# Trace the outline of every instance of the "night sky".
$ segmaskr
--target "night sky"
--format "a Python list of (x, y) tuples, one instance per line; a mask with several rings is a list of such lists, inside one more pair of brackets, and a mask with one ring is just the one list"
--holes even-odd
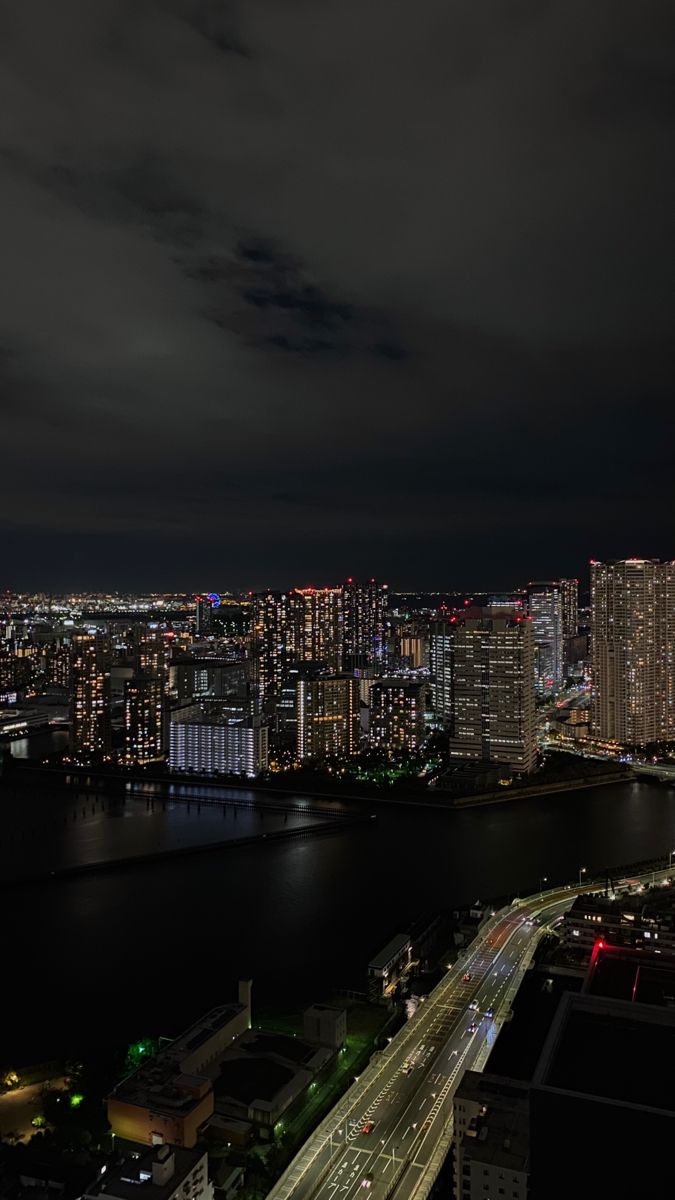
[(65, 0), (25, 0), (2, 6), (0, 141), (1, 587), (218, 589), (327, 582), (351, 574), (376, 575), (396, 586), (489, 588), (583, 570), (589, 556), (675, 556), (673, 356), (673, 223), (673, 0)]

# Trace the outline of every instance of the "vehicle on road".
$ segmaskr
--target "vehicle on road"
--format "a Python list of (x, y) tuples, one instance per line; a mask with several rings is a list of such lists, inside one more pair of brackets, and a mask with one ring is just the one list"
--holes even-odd
[(361, 1128), (361, 1134), (370, 1134), (374, 1128), (375, 1122), (371, 1120), (367, 1120)]
[(478, 1003), (475, 999), (468, 1006), (470, 1010), (477, 1010), (478, 1008)]
[(493, 1017), (493, 1008), (489, 1008), (485, 1010), (485, 1014), (484, 1015), (489, 1018)]
[(363, 1178), (361, 1182), (361, 1187), (366, 1189), (370, 1189), (372, 1185), (373, 1179), (373, 1172), (368, 1172)]
[(467, 1033), (471, 1034), (475, 1033), (478, 1027), (476, 1023), (472, 1022), (468, 1027)]
[(466, 982), (470, 982), (472, 977), (470, 972), (465, 972), (463, 976), (463, 981)]

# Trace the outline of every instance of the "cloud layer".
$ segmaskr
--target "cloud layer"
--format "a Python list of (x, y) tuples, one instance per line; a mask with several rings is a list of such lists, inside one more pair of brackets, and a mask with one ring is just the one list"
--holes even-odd
[(6, 9), (0, 55), (0, 225), (3, 273), (0, 324), (3, 468), (0, 479), (5, 586), (39, 586), (254, 586), (368, 571), (405, 583), (478, 586), (580, 567), (588, 554), (672, 553), (672, 362), (667, 349), (673, 317), (672, 6), (662, 1), (494, 0), (470, 7), (455, 0), (363, 4), (362, 0), (62, 0), (25, 0)]

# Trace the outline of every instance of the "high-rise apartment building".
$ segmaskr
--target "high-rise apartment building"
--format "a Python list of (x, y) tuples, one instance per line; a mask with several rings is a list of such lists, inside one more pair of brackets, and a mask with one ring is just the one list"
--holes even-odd
[(341, 669), (343, 653), (343, 597), (341, 588), (311, 588), (293, 589), (285, 593), (271, 591), (258, 594), (253, 599), (252, 634), (252, 647), (254, 674), (258, 694), (262, 700), (278, 697), (287, 671), (293, 662), (322, 662), (333, 674)]
[(299, 675), (296, 686), (296, 709), (297, 751), (299, 759), (323, 759), (330, 756), (347, 757), (358, 752), (359, 724), (359, 693), (358, 680), (352, 676), (341, 675), (309, 678)]
[(516, 612), (501, 611), (496, 616), (490, 608), (478, 609), (470, 608), (444, 622), (437, 624), (432, 634), (432, 665), (434, 695), (437, 711), (450, 731), (449, 747), (451, 756), (485, 762), (502, 763), (521, 773), (531, 772), (536, 765), (536, 729), (534, 675), (534, 638), (531, 620)]
[(535, 687), (539, 694), (557, 693), (563, 685), (564, 677), (563, 587), (561, 582), (535, 582), (528, 585), (528, 610), (530, 615), (534, 637), (535, 653)]
[(139, 625), (134, 628), (133, 635), (133, 657), (134, 673), (140, 677), (154, 677), (163, 680), (166, 686), (168, 677), (170, 650), (170, 640), (163, 629), (150, 625)]
[(333, 673), (341, 670), (342, 664), (344, 628), (343, 592), (341, 587), (294, 589), (291, 595), (297, 630), (297, 658), (304, 661), (323, 662)]
[(579, 579), (561, 579), (559, 583), (562, 601), (562, 616), (563, 638), (567, 640), (577, 637), (579, 626), (578, 602), (579, 588)]
[(591, 563), (591, 730), (595, 737), (627, 746), (644, 746), (651, 743), (675, 738), (675, 563), (635, 558), (619, 561)]
[(425, 735), (425, 684), (401, 679), (385, 679), (374, 682), (370, 690), (370, 716), (369, 739), (372, 746), (390, 754), (401, 752), (413, 752), (422, 746)]
[(71, 648), (71, 673), (70, 748), (72, 758), (78, 762), (85, 763), (103, 760), (110, 756), (111, 742), (110, 713), (110, 654), (108, 640), (100, 634), (85, 632), (77, 632), (72, 635)]
[(124, 762), (130, 766), (142, 766), (164, 760), (166, 753), (166, 722), (164, 681), (156, 675), (135, 677), (125, 683), (124, 694), (125, 735)]
[(172, 712), (169, 728), (169, 766), (171, 771), (192, 773), (241, 775), (253, 777), (268, 768), (268, 727), (253, 710), (254, 706), (243, 702), (238, 705), (196, 704)]
[(385, 616), (387, 597), (387, 586), (372, 579), (363, 585), (350, 578), (342, 587), (344, 618), (344, 655), (343, 662), (345, 669), (361, 668), (381, 662), (385, 651)]
[(253, 677), (258, 696), (264, 702), (279, 696), (288, 666), (300, 658), (298, 622), (294, 594), (275, 591), (267, 591), (253, 596), (251, 631)]

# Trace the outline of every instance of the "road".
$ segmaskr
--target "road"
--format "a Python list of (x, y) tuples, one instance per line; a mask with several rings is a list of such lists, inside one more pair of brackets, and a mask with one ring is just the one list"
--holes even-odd
[(416, 1192), (426, 1196), (425, 1184), (436, 1172), (451, 1140), (453, 1096), (465, 1070), (482, 1069), (542, 934), (571, 904), (577, 894), (600, 888), (586, 883), (519, 900), (495, 915), (384, 1052), (374, 1055), (370, 1065), (304, 1145), (269, 1194), (269, 1200), (384, 1200), (395, 1193), (397, 1200), (410, 1200)]
[(269, 1195), (271, 1200), (306, 1200), (317, 1195), (322, 1200), (367, 1200), (382, 1200), (396, 1187), (397, 1196), (408, 1197), (423, 1172), (450, 1117), (455, 1089), (464, 1071), (484, 1061), (504, 1019), (544, 925), (559, 917), (572, 902), (574, 891), (566, 890), (515, 904), (494, 917), (388, 1047), (370, 1063), (362, 1088), (354, 1087), (309, 1140)]
[(0, 1094), (0, 1135), (5, 1139), (11, 1138), (27, 1143), (38, 1130), (32, 1124), (33, 1118), (42, 1113), (42, 1097), (45, 1090), (65, 1091), (69, 1082), (64, 1076), (20, 1087)]

